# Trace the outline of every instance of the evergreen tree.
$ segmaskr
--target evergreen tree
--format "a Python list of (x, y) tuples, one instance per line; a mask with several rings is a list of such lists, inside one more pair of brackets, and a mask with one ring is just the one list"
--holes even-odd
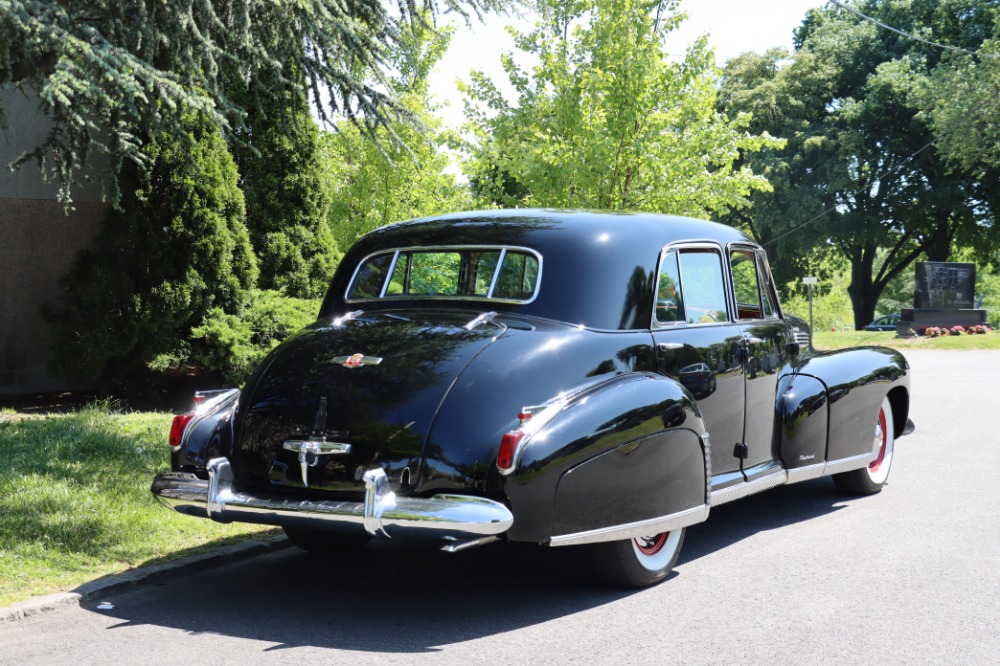
[[(56, 124), (43, 145), (14, 163), (36, 159), (46, 174), (60, 178), (67, 198), (74, 174), (94, 145), (122, 159), (142, 160), (141, 137), (166, 133), (177, 143), (186, 141), (184, 113), (194, 108), (229, 139), (241, 125), (244, 108), (229, 96), (235, 88), (274, 63), (294, 63), (289, 71), (304, 78), (273, 77), (269, 83), (280, 96), (289, 83), (298, 85), (325, 117), (347, 116), (371, 127), (408, 115), (382, 85), (385, 50), (397, 43), (406, 26), (442, 11), (455, 11), (467, 16), (504, 7), (508, 0), (426, 0), (387, 4), (377, 0), (221, 0), (166, 2), (153, 0), (0, 0), (0, 84), (25, 84), (37, 91), (41, 108)], [(5, 117), (0, 103), (0, 126)]]
[(144, 142), (140, 155), (147, 165), (141, 172), (132, 166), (126, 175), (132, 184), (123, 197), (123, 211), (111, 211), (91, 250), (81, 254), (72, 270), (63, 279), (67, 292), (63, 310), (52, 317), (55, 342), (54, 369), (61, 375), (83, 380), (99, 377), (105, 384), (129, 381), (145, 373), (149, 363), (166, 358), (184, 358), (189, 334), (213, 308), (236, 314), (245, 307), (258, 271), (244, 220), (244, 200), (237, 184), (237, 170), (219, 130), (197, 112), (189, 112), (185, 120), (188, 134), (184, 143), (161, 131)]
[(301, 86), (289, 85), (282, 88), (269, 79), (279, 76), (272, 69), (265, 69), (256, 75), (246, 90), (233, 97), (246, 99), (247, 116), (239, 133), (240, 141), (233, 145), (246, 204), (246, 221), (261, 270), (259, 288), (280, 290), (293, 297), (314, 298), (324, 294), (337, 263), (339, 253), (327, 220), (328, 205), (319, 151), (319, 130), (311, 115)]

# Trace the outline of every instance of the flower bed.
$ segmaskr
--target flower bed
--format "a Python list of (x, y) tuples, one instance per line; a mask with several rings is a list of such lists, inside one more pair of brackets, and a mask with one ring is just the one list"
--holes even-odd
[(917, 335), (921, 335), (929, 337), (938, 337), (954, 335), (978, 335), (991, 333), (991, 329), (989, 325), (984, 324), (965, 327), (958, 325), (950, 327), (929, 327), (912, 331)]

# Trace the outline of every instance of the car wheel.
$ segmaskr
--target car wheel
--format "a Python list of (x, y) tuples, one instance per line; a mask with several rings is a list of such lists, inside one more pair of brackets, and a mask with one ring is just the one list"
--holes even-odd
[(882, 402), (875, 424), (873, 446), (874, 460), (866, 467), (835, 475), (833, 479), (838, 489), (845, 493), (863, 495), (878, 493), (886, 483), (890, 471), (894, 449), (894, 441), (893, 418), (891, 405), (887, 397)]
[(685, 527), (668, 532), (626, 540), (601, 543), (587, 546), (595, 574), (614, 585), (623, 587), (640, 588), (655, 584), (665, 579), (672, 570), (677, 560), (684, 539)]
[(291, 542), (299, 548), (308, 552), (328, 556), (338, 556), (354, 552), (367, 544), (371, 537), (366, 534), (348, 534), (339, 532), (284, 526), (283, 530)]

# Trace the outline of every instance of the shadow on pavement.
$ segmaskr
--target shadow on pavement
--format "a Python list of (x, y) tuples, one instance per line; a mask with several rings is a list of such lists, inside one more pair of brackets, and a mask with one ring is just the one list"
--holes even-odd
[[(502, 543), (455, 554), (442, 553), (422, 544), (374, 542), (350, 560), (332, 562), (292, 548), (222, 568), (179, 577), (163, 584), (113, 597), (114, 610), (95, 610), (99, 601), (85, 603), (83, 608), (122, 619), (111, 630), (137, 625), (171, 627), (195, 634), (212, 633), (263, 641), (265, 651), (304, 646), (374, 652), (407, 653), (435, 652), (444, 646), (511, 631), (597, 608), (639, 592), (608, 588), (590, 580), (573, 548), (544, 549), (529, 545)], [(845, 498), (835, 492), (828, 478), (772, 491), (715, 509), (707, 523), (691, 528), (681, 555), (681, 564), (718, 552), (754, 534), (823, 516), (837, 510)], [(648, 593), (670, 594), (670, 581)]]

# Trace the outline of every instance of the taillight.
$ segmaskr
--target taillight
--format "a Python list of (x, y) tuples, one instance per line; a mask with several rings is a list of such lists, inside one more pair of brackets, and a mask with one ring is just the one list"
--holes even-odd
[(172, 448), (178, 448), (182, 443), (184, 432), (188, 425), (195, 416), (195, 413), (185, 413), (187, 414), (176, 415), (173, 420), (171, 427), (169, 438), (169, 443)]
[(497, 466), (501, 473), (509, 473), (513, 470), (519, 445), (526, 434), (523, 430), (516, 430), (507, 433), (503, 436), (497, 458)]

